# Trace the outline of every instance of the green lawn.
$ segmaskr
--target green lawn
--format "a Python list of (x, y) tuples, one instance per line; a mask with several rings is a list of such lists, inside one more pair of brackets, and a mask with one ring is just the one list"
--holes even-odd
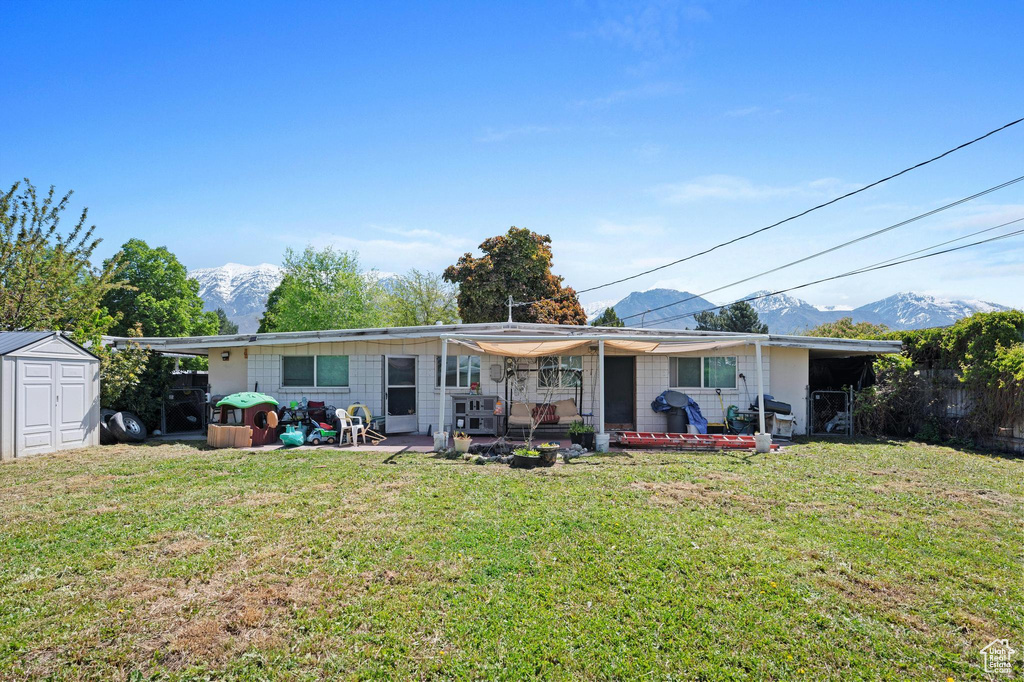
[(115, 679), (523, 678), (644, 679), (983, 679), (979, 649), (997, 636), (1024, 650), (1024, 462), (916, 444), (845, 444), (813, 442), (757, 458), (703, 453), (653, 453), (594, 458), (545, 470), (521, 471), (406, 454), (385, 465), (384, 456), (330, 450), (279, 452), (206, 451), (190, 445), (111, 447), (34, 458), (0, 465), (0, 678)]

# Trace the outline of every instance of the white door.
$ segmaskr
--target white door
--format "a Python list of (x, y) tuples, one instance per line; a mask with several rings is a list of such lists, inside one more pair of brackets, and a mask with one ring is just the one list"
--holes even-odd
[(56, 410), (57, 449), (68, 449), (86, 446), (91, 429), (91, 418), (90, 409), (93, 398), (90, 379), (91, 371), (90, 363), (57, 361), (58, 382)]
[(386, 414), (385, 428), (388, 433), (406, 433), (418, 431), (416, 390), (417, 356), (386, 356), (385, 361), (384, 384), (385, 416)]
[(52, 361), (18, 359), (16, 374), (16, 430), (15, 457), (56, 451), (57, 435), (56, 423), (57, 385), (55, 380), (56, 363)]

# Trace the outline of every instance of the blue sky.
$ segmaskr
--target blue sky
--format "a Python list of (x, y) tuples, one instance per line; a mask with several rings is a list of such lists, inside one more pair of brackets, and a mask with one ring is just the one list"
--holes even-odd
[[(279, 261), (286, 246), (329, 245), (358, 250), (365, 265), (388, 271), (441, 268), (512, 224), (552, 235), (556, 272), (580, 289), (665, 262), (763, 225), (916, 162), (1024, 115), (1024, 3), (959, 3), (386, 3), (29, 3), (7, 0), (0, 54), (0, 183), (22, 179), (75, 191), (75, 207), (88, 206), (107, 256), (131, 236), (170, 247), (189, 268)], [(702, 292), (1024, 174), (1024, 123), (943, 161), (735, 246), (635, 281), (588, 294), (583, 301), (613, 300), (635, 289), (665, 286)], [(796, 292), (814, 304), (858, 305), (904, 289), (1024, 306), (1024, 237)], [(758, 289), (793, 285), (1024, 216), (1023, 183), (886, 236), (710, 297), (723, 302)]]

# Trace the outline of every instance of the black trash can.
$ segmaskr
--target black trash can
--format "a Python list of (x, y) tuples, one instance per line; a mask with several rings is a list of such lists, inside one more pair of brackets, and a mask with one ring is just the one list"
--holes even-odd
[(688, 416), (684, 409), (688, 402), (688, 397), (684, 394), (677, 391), (667, 391), (665, 394), (665, 401), (671, 408), (666, 414), (666, 427), (668, 433), (688, 433)]

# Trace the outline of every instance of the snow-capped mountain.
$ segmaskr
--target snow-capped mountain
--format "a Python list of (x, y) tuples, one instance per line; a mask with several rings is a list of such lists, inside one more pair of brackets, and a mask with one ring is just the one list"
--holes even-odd
[(949, 299), (909, 292), (903, 292), (857, 308), (853, 312), (857, 316), (876, 316), (893, 329), (910, 329), (949, 325), (976, 312), (990, 312), (1008, 310), (1005, 306), (978, 300), (963, 300)]
[[(641, 320), (644, 327), (690, 329), (695, 326), (692, 316), (686, 315), (714, 306), (707, 300), (687, 292), (670, 289), (651, 289), (643, 292), (633, 292), (613, 306), (617, 314), (627, 326), (641, 326)], [(660, 308), (667, 305), (667, 307), (650, 312), (642, 316), (643, 311), (653, 308)], [(691, 299), (681, 303), (676, 302), (684, 299)]]
[(190, 270), (190, 277), (196, 279), (200, 285), (199, 295), (204, 300), (204, 309), (212, 311), (223, 307), (229, 319), (238, 324), (240, 332), (255, 332), (258, 328), (260, 319), (265, 308), (268, 295), (280, 282), (284, 271), (278, 266), (266, 263), (254, 266), (229, 263), (219, 267)]
[[(988, 312), (1008, 310), (1005, 306), (985, 301), (949, 299), (909, 292), (901, 293), (855, 308), (844, 305), (816, 307), (801, 299), (785, 294), (778, 294), (756, 299), (750, 302), (763, 322), (767, 323), (771, 332), (779, 334), (799, 333), (826, 322), (834, 321), (844, 317), (852, 317), (854, 321), (885, 325), (892, 329), (913, 329), (947, 325), (976, 312)], [(613, 306), (620, 318), (693, 296), (685, 292), (668, 289), (655, 289), (644, 292), (634, 292)], [(646, 314), (644, 327), (683, 328), (695, 326), (692, 317), (663, 321), (681, 314), (713, 307), (712, 303), (698, 296), (690, 301)], [(628, 326), (640, 326), (641, 317), (631, 317), (625, 321)], [(769, 292), (759, 291), (744, 297), (760, 296)]]

